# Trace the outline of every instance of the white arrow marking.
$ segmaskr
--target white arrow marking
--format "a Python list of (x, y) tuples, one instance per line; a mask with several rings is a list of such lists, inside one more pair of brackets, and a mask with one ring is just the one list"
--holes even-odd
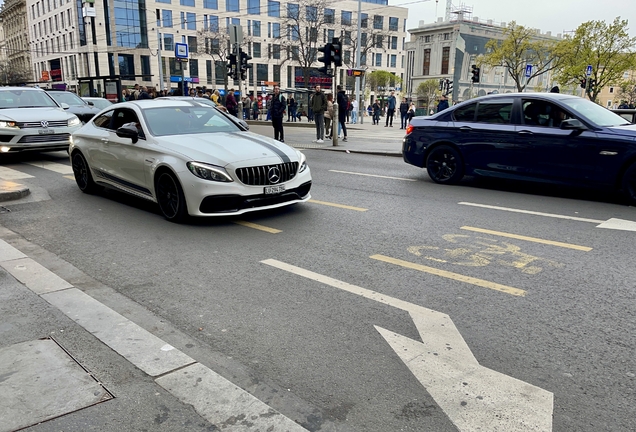
[(597, 228), (602, 228), (619, 230), (630, 231), (636, 231), (636, 222), (620, 219), (612, 218), (597, 226)]
[(552, 431), (553, 394), (540, 388), (481, 366), (448, 315), (391, 297), (276, 260), (270, 259), (260, 262), (289, 272), (408, 312), (412, 318), (423, 342), (416, 341), (379, 327), (375, 327), (444, 411), (460, 431), (536, 431), (547, 432)]

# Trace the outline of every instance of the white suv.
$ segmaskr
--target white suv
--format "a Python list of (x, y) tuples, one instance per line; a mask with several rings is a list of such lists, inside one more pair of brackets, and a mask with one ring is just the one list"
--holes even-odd
[(68, 106), (60, 105), (43, 90), (38, 88), (22, 87), (0, 87), (0, 153), (27, 151), (45, 151), (68, 150), (71, 134), (81, 127), (81, 121), (73, 114), (65, 110)]

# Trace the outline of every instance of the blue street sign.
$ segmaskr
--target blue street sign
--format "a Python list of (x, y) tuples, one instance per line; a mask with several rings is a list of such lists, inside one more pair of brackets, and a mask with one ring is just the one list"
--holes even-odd
[(188, 45), (184, 43), (175, 43), (175, 57), (178, 59), (188, 59), (189, 55), (188, 49)]
[(531, 64), (527, 64), (526, 66), (525, 73), (525, 77), (528, 78), (532, 75), (532, 70), (533, 66)]
[(592, 71), (593, 71), (592, 65), (588, 65), (586, 69), (586, 76), (588, 76), (588, 77), (592, 75)]

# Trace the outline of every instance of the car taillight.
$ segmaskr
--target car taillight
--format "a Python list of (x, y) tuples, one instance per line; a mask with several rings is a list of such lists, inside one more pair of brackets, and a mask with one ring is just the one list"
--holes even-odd
[(414, 126), (410, 124), (406, 127), (406, 135), (408, 135), (412, 133), (414, 129)]

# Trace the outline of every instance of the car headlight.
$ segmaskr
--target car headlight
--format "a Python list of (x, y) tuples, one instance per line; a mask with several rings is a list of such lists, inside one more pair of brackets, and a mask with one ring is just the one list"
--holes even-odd
[(13, 121), (0, 121), (0, 128), (14, 128), (16, 127), (16, 123)]
[(188, 162), (186, 165), (191, 172), (196, 176), (203, 179), (212, 181), (225, 182), (232, 182), (233, 180), (229, 175), (226, 170), (222, 167), (195, 162)]
[(79, 118), (75, 116), (75, 117), (72, 118), (68, 120), (68, 126), (71, 127), (76, 126), (81, 124), (81, 122)]
[(297, 152), (299, 156), (299, 166), (298, 173), (302, 173), (307, 167), (307, 164), (306, 157), (302, 152), (298, 151)]

